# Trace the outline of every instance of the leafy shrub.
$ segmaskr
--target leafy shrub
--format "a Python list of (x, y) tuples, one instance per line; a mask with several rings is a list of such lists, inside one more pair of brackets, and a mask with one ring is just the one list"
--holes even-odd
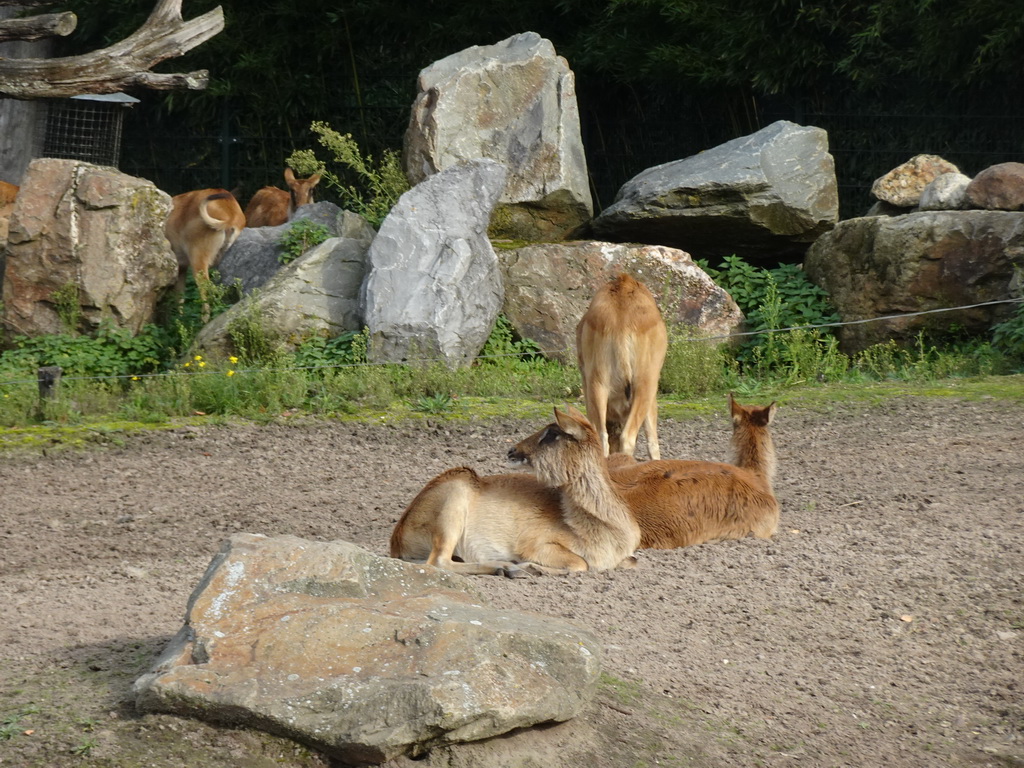
[(840, 321), (826, 292), (809, 281), (799, 265), (787, 264), (771, 269), (755, 267), (734, 255), (726, 258), (718, 268), (703, 267), (716, 283), (731, 295), (745, 315), (749, 332), (759, 332), (736, 349), (735, 356), (741, 367), (760, 377), (780, 377), (791, 381), (802, 380), (809, 376), (824, 380), (837, 378), (844, 373), (848, 361), (841, 357), (831, 332), (824, 328), (795, 336), (771, 331), (786, 328), (834, 323)]
[(302, 343), (295, 351), (295, 361), (298, 366), (305, 368), (320, 368), (365, 363), (368, 344), (369, 330), (364, 328), (362, 332), (346, 331), (330, 339), (320, 336), (315, 336)]
[(331, 235), (330, 230), (322, 224), (306, 219), (299, 219), (290, 226), (281, 237), (279, 244), (282, 250), (278, 257), (281, 264), (289, 264), (298, 258), (308, 250), (326, 241)]
[(33, 375), (39, 367), (53, 365), (60, 366), (65, 376), (127, 376), (156, 371), (161, 367), (164, 357), (164, 349), (159, 330), (154, 326), (148, 326), (136, 337), (130, 330), (116, 327), (110, 322), (103, 322), (94, 336), (61, 334), (33, 337), (18, 336), (14, 340), (15, 348), (4, 353), (0, 362), (0, 369), (10, 375)]
[(279, 363), (282, 354), (280, 341), (265, 327), (254, 295), (244, 299), (239, 311), (226, 326), (226, 333), (237, 356), (245, 366), (274, 365)]
[(659, 383), (660, 391), (680, 397), (698, 397), (721, 388), (725, 368), (724, 364), (723, 347), (717, 343), (696, 338), (694, 329), (690, 327), (670, 325), (668, 329), (669, 344)]
[[(369, 221), (374, 227), (378, 227), (399, 198), (410, 186), (401, 167), (400, 154), (392, 150), (385, 150), (380, 161), (376, 162), (372, 156), (363, 156), (357, 144), (350, 134), (341, 134), (322, 121), (314, 121), (310, 128), (317, 135), (319, 143), (330, 152), (333, 161), (341, 166), (341, 173), (336, 173), (327, 167), (326, 163), (318, 159), (312, 150), (295, 150), (286, 162), (298, 173), (305, 176), (320, 172), (327, 186), (339, 194), (343, 207), (361, 215)], [(346, 182), (342, 176), (346, 173), (358, 180), (359, 186)]]
[(1024, 302), (1018, 305), (1014, 315), (1008, 319), (994, 326), (992, 330), (992, 346), (1020, 365), (1024, 364)]
[(536, 362), (542, 359), (542, 351), (540, 347), (535, 341), (519, 337), (510, 321), (504, 315), (499, 315), (496, 320), (495, 325), (479, 356), (481, 363), (499, 363), (503, 361), (531, 363)]
[[(784, 264), (772, 269), (759, 268), (748, 263), (735, 255), (727, 257), (716, 269), (701, 263), (702, 267), (717, 284), (729, 293), (739, 306), (752, 330), (833, 323), (840, 321), (827, 293), (808, 279), (798, 264)], [(772, 285), (780, 301), (777, 316), (771, 319), (779, 325), (769, 325), (764, 314), (763, 306)]]

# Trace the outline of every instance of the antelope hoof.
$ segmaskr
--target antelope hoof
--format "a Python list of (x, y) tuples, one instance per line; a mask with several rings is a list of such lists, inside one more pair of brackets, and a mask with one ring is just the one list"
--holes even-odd
[(513, 564), (509, 564), (499, 568), (499, 573), (507, 578), (516, 579), (521, 579), (528, 578), (532, 575), (539, 575), (535, 573), (531, 573), (529, 567), (525, 569)]

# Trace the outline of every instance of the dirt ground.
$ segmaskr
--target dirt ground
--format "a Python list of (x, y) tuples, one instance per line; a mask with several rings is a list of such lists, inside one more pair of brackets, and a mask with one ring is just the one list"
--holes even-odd
[[(782, 522), (776, 539), (712, 543), (681, 550), (641, 552), (636, 570), (515, 580), (478, 576), (475, 581), (497, 606), (541, 612), (591, 628), (605, 641), (605, 677), (598, 697), (582, 717), (563, 725), (523, 733), (503, 742), (523, 766), (614, 768), (641, 766), (1024, 766), (1024, 406), (906, 397), (877, 404), (813, 410), (782, 406), (775, 424)], [(89, 450), (0, 457), (0, 766), (327, 766), (328, 760), (281, 739), (172, 717), (135, 714), (129, 686), (180, 627), (187, 597), (225, 535), (241, 531), (352, 541), (384, 556), (392, 525), (422, 484), (444, 468), (465, 463), (485, 472), (507, 471), (505, 450), (544, 421), (432, 421), (374, 424), (287, 420), (267, 426), (193, 427), (136, 435)], [(724, 404), (720, 416), (685, 421), (661, 420), (663, 456), (726, 460), (729, 431)], [(418, 762), (430, 766), (494, 765), (470, 748)]]

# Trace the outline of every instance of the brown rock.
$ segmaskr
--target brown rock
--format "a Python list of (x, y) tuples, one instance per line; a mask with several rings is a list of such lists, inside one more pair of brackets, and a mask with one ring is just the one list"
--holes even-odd
[(162, 231), (171, 199), (151, 183), (108, 168), (70, 160), (40, 159), (32, 161), (24, 178), (10, 219), (3, 287), (4, 320), (8, 333), (36, 335), (68, 331), (54, 306), (54, 294), (70, 288), (77, 292), (80, 309), (78, 331), (91, 331), (105, 318), (136, 333), (150, 320), (161, 295), (174, 283), (177, 265)]
[(890, 339), (909, 344), (921, 330), (946, 333), (954, 326), (976, 333), (984, 333), (1013, 310), (1010, 305), (991, 305), (951, 312), (917, 315), (911, 313), (979, 304), (1011, 298), (1011, 283), (1015, 270), (1024, 267), (1024, 213), (988, 211), (916, 212), (897, 217), (866, 217), (844, 221), (812, 246), (804, 265), (809, 278), (828, 292), (843, 321), (857, 321), (895, 315), (892, 319), (840, 327), (839, 335), (844, 352), (852, 353)]
[(872, 186), (872, 194), (879, 200), (901, 208), (911, 208), (918, 205), (924, 188), (941, 175), (947, 173), (959, 173), (959, 169), (953, 164), (936, 155), (921, 154), (914, 157), (875, 180)]
[(968, 207), (989, 210), (1018, 211), (1024, 210), (1024, 163), (1008, 162), (992, 166), (977, 174), (965, 191), (966, 203)]
[(558, 244), (539, 244), (511, 249), (496, 247), (505, 281), (505, 298), (502, 312), (521, 336), (536, 341), (548, 357), (564, 361), (575, 360), (575, 329), (597, 288), (624, 271), (643, 283), (653, 292), (668, 326), (683, 325), (693, 327), (694, 333), (712, 336), (728, 335), (743, 323), (742, 313), (731, 297), (697, 266), (686, 252), (668, 247), (591, 241), (578, 241)]

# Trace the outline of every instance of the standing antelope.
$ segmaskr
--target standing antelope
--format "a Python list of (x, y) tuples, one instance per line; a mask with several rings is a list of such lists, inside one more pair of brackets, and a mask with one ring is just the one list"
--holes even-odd
[(509, 459), (530, 464), (537, 476), (511, 474), (483, 477), (465, 466), (447, 471), (431, 480), (410, 503), (393, 531), (390, 543), (391, 557), (420, 561), (461, 573), (521, 576), (528, 572), (551, 573), (633, 567), (636, 561), (632, 554), (640, 544), (640, 530), (632, 514), (612, 488), (599, 437), (587, 420), (572, 408), (566, 415), (555, 409), (556, 421), (509, 450)]
[(587, 416), (599, 433), (605, 455), (617, 452), (633, 455), (641, 424), (645, 430), (650, 458), (661, 459), (657, 435), (657, 391), (660, 374), (667, 350), (667, 330), (654, 298), (649, 289), (630, 276), (623, 274), (599, 289), (576, 329), (578, 362), (582, 377)]
[(776, 411), (775, 402), (765, 407), (742, 406), (729, 395), (729, 403), (733, 427), (732, 438), (734, 464), (699, 461), (654, 461), (616, 468), (612, 476), (622, 496), (633, 511), (642, 531), (641, 548), (665, 549), (689, 546), (712, 540), (745, 538), (749, 533), (760, 538), (770, 538), (776, 531), (779, 518), (779, 506), (772, 488), (776, 462), (775, 451), (769, 428)]
[(289, 221), (299, 207), (314, 202), (313, 191), (321, 179), (320, 174), (315, 174), (305, 179), (297, 179), (290, 167), (284, 169), (284, 178), (289, 188), (288, 192), (273, 186), (265, 186), (256, 192), (245, 209), (245, 217), (248, 227), (278, 226)]
[(172, 198), (172, 208), (165, 226), (165, 233), (178, 260), (179, 269), (177, 286), (178, 294), (183, 296), (188, 267), (191, 267), (204, 302), (204, 317), (209, 312), (205, 299), (205, 285), (209, 278), (209, 270), (217, 264), (223, 255), (234, 242), (245, 225), (245, 217), (237, 201), (231, 193), (223, 189), (209, 188), (180, 194)]

